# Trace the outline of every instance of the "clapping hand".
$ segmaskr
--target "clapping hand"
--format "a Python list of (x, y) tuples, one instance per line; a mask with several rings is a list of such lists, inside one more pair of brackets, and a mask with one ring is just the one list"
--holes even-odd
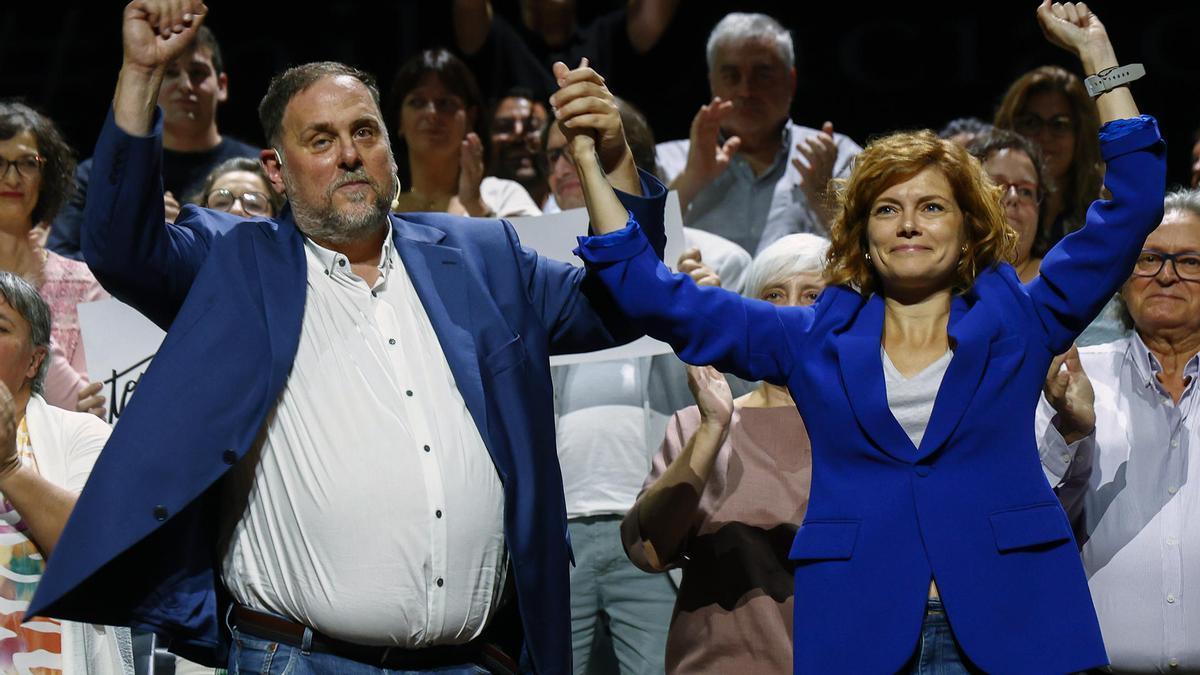
[[(488, 216), (492, 210), (481, 197), (480, 188), (484, 173), (483, 149), (481, 140), (475, 132), (468, 132), (461, 143), (458, 186), (456, 197), (458, 203), (468, 216), (479, 217)], [(466, 115), (461, 109), (457, 115)], [(450, 212), (456, 212), (452, 207)]]
[(1056, 412), (1055, 425), (1063, 437), (1070, 443), (1090, 434), (1095, 427), (1096, 419), (1094, 406), (1095, 398), (1093, 387), (1082, 366), (1077, 348), (1073, 345), (1069, 350), (1053, 359), (1044, 386), (1044, 396)]
[(833, 122), (826, 121), (822, 126), (821, 133), (802, 140), (796, 145), (796, 149), (804, 159), (795, 158), (791, 160), (800, 177), (800, 188), (804, 193), (809, 206), (815, 210), (827, 226), (830, 218), (827, 195), (827, 187), (832, 178), (838, 154), (838, 149), (833, 133)]
[(697, 367), (688, 365), (687, 370), (689, 387), (698, 405), (701, 415), (702, 424), (725, 428), (730, 424), (734, 407), (731, 390), (724, 376), (712, 366)]
[(5, 478), (17, 470), (21, 465), (16, 442), (16, 419), (15, 402), (7, 385), (0, 380), (0, 478)]
[(721, 279), (715, 271), (702, 262), (701, 253), (698, 248), (693, 247), (684, 252), (680, 257), (677, 264), (678, 271), (689, 275), (697, 286), (709, 286), (720, 287)]
[(725, 171), (740, 148), (741, 140), (738, 136), (731, 136), (721, 143), (719, 139), (721, 121), (733, 110), (733, 102), (715, 96), (710, 103), (702, 106), (693, 119), (690, 130), (689, 151), (686, 168), (697, 189), (701, 189), (719, 176)]

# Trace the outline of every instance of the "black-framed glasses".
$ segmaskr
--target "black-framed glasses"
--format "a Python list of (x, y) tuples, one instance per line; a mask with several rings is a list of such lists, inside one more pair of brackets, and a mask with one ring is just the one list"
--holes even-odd
[(1188, 252), (1172, 254), (1150, 249), (1143, 249), (1135, 264), (1133, 275), (1143, 277), (1154, 277), (1158, 275), (1169, 260), (1172, 264), (1176, 275), (1183, 279), (1191, 281), (1200, 281), (1200, 253), (1194, 252)]
[(1059, 137), (1073, 134), (1075, 129), (1074, 119), (1066, 115), (1059, 115), (1049, 118), (1043, 118), (1031, 112), (1017, 116), (1014, 120), (1014, 127), (1017, 132), (1026, 136), (1037, 136), (1044, 128), (1050, 135)]
[(1035, 207), (1041, 204), (1043, 196), (1040, 190), (1031, 184), (1027, 183), (1012, 183), (998, 182), (997, 185), (1002, 189), (1002, 193), (1005, 197), (1012, 192), (1016, 195), (1018, 202)]
[(0, 178), (7, 176), (10, 166), (15, 169), (19, 177), (30, 179), (41, 175), (45, 159), (38, 155), (24, 155), (14, 159), (9, 159), (4, 157), (0, 157)]
[(245, 212), (253, 216), (272, 216), (272, 208), (268, 197), (264, 193), (256, 191), (249, 191), (237, 193), (225, 188), (211, 191), (206, 200), (207, 207), (213, 209), (227, 212), (231, 211), (235, 204), (240, 201)]

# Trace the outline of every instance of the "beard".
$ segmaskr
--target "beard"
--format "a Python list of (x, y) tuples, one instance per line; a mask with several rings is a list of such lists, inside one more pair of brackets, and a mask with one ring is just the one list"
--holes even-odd
[[(286, 167), (282, 174), (297, 228), (312, 240), (334, 244), (344, 244), (354, 242), (370, 236), (386, 225), (390, 207), (389, 192), (368, 174), (363, 166), (354, 170), (345, 172), (326, 190), (319, 203), (310, 203), (306, 196), (302, 196)], [(370, 190), (347, 195), (352, 207), (339, 209), (333, 205), (333, 194), (339, 188), (349, 183), (364, 181), (370, 186)]]

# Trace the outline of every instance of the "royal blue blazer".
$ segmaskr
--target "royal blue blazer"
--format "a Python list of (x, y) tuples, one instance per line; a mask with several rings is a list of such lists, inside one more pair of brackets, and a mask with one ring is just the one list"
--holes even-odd
[[(170, 637), (172, 650), (211, 665), (223, 664), (228, 644), (222, 613), (229, 599), (221, 584), (217, 533), (221, 477), (248, 451), (283, 388), (296, 354), (305, 302), (306, 272), (303, 239), (287, 210), (277, 219), (248, 219), (188, 206), (174, 224), (164, 224), (161, 182), (161, 112), (150, 137), (134, 137), (118, 129), (110, 113), (96, 147), (82, 239), (84, 257), (105, 288), (167, 330), (167, 336), (101, 453), (38, 587), (28, 614), (151, 630)], [(395, 247), (432, 323), (459, 390), (495, 464), (505, 497), (504, 526), (528, 652), (538, 673), (570, 673), (569, 546), (561, 475), (557, 457), (548, 354), (606, 348), (641, 335), (615, 308), (607, 290), (586, 270), (544, 258), (521, 246), (508, 222), (433, 214), (391, 216)], [(662, 252), (665, 187), (643, 173), (644, 198), (620, 195), (625, 206), (649, 222), (655, 249)]]
[(919, 448), (914, 446), (889, 410), (880, 353), (884, 306), (879, 294), (866, 297), (847, 287), (828, 287), (813, 307), (780, 307), (715, 288), (699, 288), (686, 276), (672, 274), (654, 255), (633, 216), (624, 230), (601, 237), (581, 238), (578, 252), (611, 288), (621, 308), (650, 335), (669, 342), (686, 363), (709, 364), (748, 380), (764, 380), (789, 387), (811, 439), (813, 461), (811, 499), (789, 555), (795, 562), (795, 673), (895, 673), (914, 656), (931, 582), (935, 579), (956, 637), (970, 660), (988, 673), (1067, 673), (1104, 665), (1107, 660), (1086, 579), (1067, 520), (1041, 469), (1034, 433), (1034, 413), (1052, 356), (1066, 350), (1130, 273), (1144, 239), (1161, 220), (1165, 180), (1165, 148), (1153, 119), (1145, 117), (1107, 124), (1100, 135), (1111, 199), (1092, 204), (1084, 228), (1064, 238), (1043, 260), (1040, 278), (1023, 285), (1007, 263), (981, 272), (971, 290), (953, 299), (948, 330), (955, 349)]

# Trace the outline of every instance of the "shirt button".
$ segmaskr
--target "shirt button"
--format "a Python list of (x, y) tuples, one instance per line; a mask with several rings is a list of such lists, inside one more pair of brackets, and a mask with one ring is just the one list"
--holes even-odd
[(927, 465), (918, 465), (913, 468), (915, 472), (919, 477), (924, 477), (928, 476), (931, 470), (931, 467)]
[(1177, 541), (1176, 537), (1171, 536), (1166, 537), (1166, 544), (1172, 546), (1176, 545)]
[(1176, 601), (1176, 596), (1173, 594), (1168, 594), (1166, 599), (1169, 604), (1174, 604)]
[(371, 296), (373, 297), (377, 297), (377, 292), (373, 290), (372, 292), (371, 290)]
[(339, 259), (338, 262), (339, 266), (343, 266), (344, 267), (346, 263), (345, 259)]
[(161, 505), (156, 505), (153, 510), (153, 515), (156, 520), (161, 522), (165, 521), (168, 517), (168, 511), (165, 506)]
[(1179, 660), (1176, 658), (1170, 658), (1168, 662), (1169, 667), (1174, 669), (1179, 667)]
[(1063, 453), (1061, 456), (1062, 461), (1065, 463), (1069, 463), (1071, 459), (1071, 455), (1068, 453)]
[(431, 452), (431, 449), (429, 445), (424, 445), (424, 448), (423, 448), (426, 453)]
[(443, 514), (441, 510), (436, 510), (435, 512), (435, 516), (440, 519), (441, 518)]
[(1169, 494), (1173, 495), (1177, 493), (1179, 487), (1171, 485), (1173, 486), (1169, 486), (1167, 490)]
[(406, 390), (406, 396), (411, 397), (413, 396), (413, 391), (411, 390)]
[(389, 345), (394, 345), (396, 344), (396, 340), (393, 338), (388, 339)]
[(1171, 443), (1171, 447), (1176, 449), (1179, 445), (1179, 443), (1178, 439), (1174, 439)]
[(437, 578), (436, 580), (436, 584), (439, 588), (440, 587), (444, 586), (444, 580), (441, 578)]
[(226, 449), (222, 454), (222, 459), (226, 464), (231, 465), (235, 464), (237, 457), (236, 453), (231, 449)]

